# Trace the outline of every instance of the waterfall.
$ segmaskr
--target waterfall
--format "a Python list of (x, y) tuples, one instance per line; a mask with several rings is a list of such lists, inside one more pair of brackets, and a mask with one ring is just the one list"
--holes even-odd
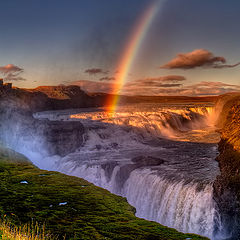
[[(80, 121), (85, 128), (83, 142), (80, 148), (64, 157), (46, 155), (45, 151), (42, 158), (36, 158), (32, 155), (27, 156), (39, 167), (51, 170), (56, 170), (71, 175), (83, 178), (116, 194), (126, 197), (129, 203), (135, 207), (137, 216), (155, 221), (183, 232), (195, 233), (214, 239), (214, 227), (218, 216), (212, 196), (213, 192), (212, 184), (219, 172), (217, 162), (213, 160), (217, 157), (216, 138), (209, 142), (210, 136), (206, 134), (213, 125), (213, 107), (163, 107), (159, 108), (151, 107), (127, 106), (113, 116), (103, 110), (90, 109), (86, 110), (82, 109), (77, 113), (70, 110), (35, 113), (33, 117), (39, 120), (46, 119), (53, 121)], [(18, 146), (12, 145), (16, 149), (21, 149), (21, 137), (17, 142)], [(14, 129), (13, 134), (19, 135), (19, 129)], [(31, 149), (35, 140), (28, 145)], [(39, 137), (32, 135), (29, 139)], [(199, 135), (203, 136), (199, 142)], [(23, 146), (27, 147), (26, 141)], [(27, 150), (23, 152), (28, 154)]]
[(170, 181), (159, 176), (148, 170), (134, 170), (131, 174), (124, 187), (123, 191), (123, 195), (127, 197), (129, 203), (135, 206), (137, 210), (136, 216), (159, 222), (164, 225), (171, 227), (183, 232), (197, 233), (212, 238), (213, 236), (215, 209), (214, 203), (212, 198), (213, 190), (211, 184), (207, 184), (204, 186), (198, 186), (202, 184), (194, 182), (187, 183), (183, 181), (175, 182)]
[(207, 182), (199, 182), (192, 180), (183, 179), (178, 181), (160, 175), (158, 170), (153, 170), (149, 168), (143, 168), (132, 170), (126, 180), (118, 177), (121, 167), (116, 166), (112, 168), (111, 173), (99, 165), (87, 166), (89, 165), (82, 165), (78, 167), (66, 161), (65, 164), (61, 164), (59, 170), (64, 173), (76, 176), (81, 177), (96, 185), (107, 189), (113, 193), (126, 197), (129, 203), (136, 208), (136, 216), (145, 219), (158, 222), (162, 224), (176, 229), (182, 232), (189, 233), (196, 233), (213, 239), (214, 227), (215, 221), (219, 221), (215, 208), (215, 204), (213, 200), (213, 191), (212, 184)]

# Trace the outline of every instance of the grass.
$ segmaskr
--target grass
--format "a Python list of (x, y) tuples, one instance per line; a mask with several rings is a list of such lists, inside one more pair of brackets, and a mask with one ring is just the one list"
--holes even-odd
[(2, 232), (5, 228), (14, 235), (16, 231), (23, 235), (27, 232), (34, 232), (37, 237), (39, 232), (34, 228), (12, 227), (8, 226), (23, 226), (33, 222), (37, 222), (39, 226), (45, 226), (44, 233), (49, 232), (54, 236), (60, 240), (65, 239), (122, 239), (147, 239), (151, 240), (158, 239), (166, 240), (203, 239), (208, 239), (194, 234), (184, 234), (172, 229), (159, 224), (135, 217), (135, 209), (127, 203), (125, 198), (117, 196), (82, 179), (75, 177), (65, 175), (60, 173), (41, 170), (32, 165), (28, 160), (12, 151), (1, 148), (0, 151), (0, 219), (9, 219), (7, 224), (2, 223)]
[(35, 223), (30, 224), (26, 224), (22, 226), (16, 226), (5, 220), (0, 223), (0, 239), (7, 240), (58, 240), (58, 238), (49, 233), (45, 233), (45, 226), (40, 226), (39, 224)]

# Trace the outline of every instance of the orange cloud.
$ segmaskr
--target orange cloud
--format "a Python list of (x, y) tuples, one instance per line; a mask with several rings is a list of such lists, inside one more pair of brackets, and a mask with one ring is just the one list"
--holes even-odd
[(146, 85), (145, 87), (142, 85), (134, 85), (126, 86), (123, 91), (123, 94), (130, 95), (146, 95), (153, 96), (168, 95), (177, 96), (175, 95), (184, 96), (201, 96), (216, 95), (220, 95), (229, 92), (233, 92), (240, 91), (240, 85), (226, 84), (227, 83), (217, 82), (204, 82), (204, 81), (192, 85), (180, 86), (168, 86), (159, 85), (161, 86), (153, 85)]
[[(142, 84), (137, 83), (133, 84), (133, 82), (126, 84), (123, 88), (121, 92), (122, 95), (127, 95), (132, 96), (136, 95), (151, 96), (199, 96), (220, 95), (229, 92), (233, 92), (240, 91), (240, 85), (229, 84), (221, 82), (211, 82), (203, 81), (198, 83), (190, 85), (183, 85), (179, 83), (164, 83), (146, 84), (142, 83)], [(68, 83), (72, 85), (77, 85), (81, 87), (84, 91), (92, 93), (100, 92), (101, 93), (113, 93), (114, 87), (114, 83), (102, 82), (83, 80), (78, 81), (74, 82)]]
[(226, 60), (224, 57), (218, 56), (214, 56), (213, 53), (209, 52), (208, 50), (202, 49), (197, 49), (193, 51), (186, 53), (181, 53), (176, 56), (176, 57), (166, 64), (160, 67), (160, 68), (173, 69), (190, 69), (198, 67), (219, 68), (230, 68), (238, 66), (240, 62), (232, 65), (226, 64)]

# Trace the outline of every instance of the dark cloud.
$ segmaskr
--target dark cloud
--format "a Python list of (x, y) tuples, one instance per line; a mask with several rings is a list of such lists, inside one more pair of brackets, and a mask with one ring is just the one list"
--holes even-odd
[(7, 77), (4, 77), (4, 80), (7, 81), (26, 81), (26, 79), (18, 75), (21, 73), (18, 73), (16, 74), (10, 73), (5, 76)]
[(115, 77), (103, 77), (98, 80), (100, 81), (114, 81), (115, 79)]
[(224, 57), (218, 56), (214, 56), (213, 53), (209, 52), (208, 50), (202, 49), (197, 49), (193, 51), (188, 53), (181, 53), (176, 56), (176, 57), (166, 64), (160, 67), (160, 68), (173, 69), (190, 69), (198, 67), (219, 68), (232, 68), (238, 66), (240, 62), (232, 65), (226, 64), (226, 60)]
[(154, 81), (169, 82), (169, 81), (172, 82), (177, 82), (186, 80), (187, 79), (183, 76), (177, 75), (166, 75), (168, 76), (152, 77), (141, 79), (147, 82), (148, 81)]
[(27, 79), (24, 79), (24, 78), (20, 76), (23, 72), (24, 70), (21, 68), (12, 64), (9, 64), (5, 66), (0, 66), (0, 72), (2, 75), (4, 79), (4, 80), (11, 81), (23, 81)]
[(157, 87), (168, 88), (175, 87), (179, 87), (183, 85), (181, 84), (177, 84), (179, 83), (173, 84), (175, 83), (171, 83), (169, 84), (156, 84), (153, 86)]
[(140, 79), (127, 83), (126, 86), (133, 86), (150, 87), (178, 87), (182, 85), (180, 82), (185, 81), (187, 79), (183, 76), (177, 75), (169, 75), (165, 76), (155, 77), (150, 77), (142, 79)]
[(104, 74), (108, 74), (108, 71), (104, 71), (103, 69), (99, 68), (93, 68), (89, 69), (86, 69), (85, 72), (86, 73), (90, 74), (89, 75)]

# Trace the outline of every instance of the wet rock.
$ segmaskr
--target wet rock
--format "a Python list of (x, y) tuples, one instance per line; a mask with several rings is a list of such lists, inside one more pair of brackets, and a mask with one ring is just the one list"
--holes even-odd
[(105, 175), (108, 181), (110, 181), (112, 176), (112, 175), (114, 168), (119, 164), (116, 162), (109, 162), (101, 165), (102, 169), (104, 169), (105, 173)]
[(102, 146), (98, 144), (97, 143), (96, 148), (97, 150), (101, 150), (102, 148)]
[(160, 158), (149, 156), (139, 156), (134, 158), (133, 157), (132, 162), (137, 164), (138, 167), (151, 166), (156, 166), (160, 165), (164, 163), (164, 160)]
[(164, 160), (162, 159), (150, 156), (139, 156), (132, 159), (133, 164), (127, 164), (123, 166), (122, 165), (116, 175), (116, 181), (118, 184), (118, 188), (119, 190), (122, 189), (124, 184), (130, 176), (131, 172), (139, 168), (145, 167), (149, 167), (158, 166), (164, 163)]
[(64, 156), (68, 154), (77, 150), (81, 145), (83, 141), (83, 137), (84, 129), (81, 123), (79, 122), (74, 122), (68, 121), (70, 122), (58, 121), (46, 121), (46, 127), (43, 131), (43, 137), (45, 137), (48, 148), (49, 153), (53, 155), (56, 154), (62, 156)]

